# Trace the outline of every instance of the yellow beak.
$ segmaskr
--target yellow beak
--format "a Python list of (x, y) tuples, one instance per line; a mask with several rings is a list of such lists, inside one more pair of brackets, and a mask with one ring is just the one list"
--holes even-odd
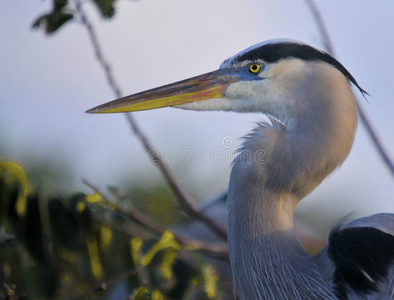
[(129, 112), (145, 110), (171, 106), (175, 106), (192, 102), (223, 97), (223, 94), (228, 85), (238, 80), (237, 76), (234, 76), (234, 71), (230, 69), (223, 70), (219, 70), (167, 85), (131, 95), (100, 105), (86, 111), (88, 113), (110, 113)]

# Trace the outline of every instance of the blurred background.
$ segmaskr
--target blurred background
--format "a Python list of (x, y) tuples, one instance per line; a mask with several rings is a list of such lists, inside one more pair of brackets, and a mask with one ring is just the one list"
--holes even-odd
[[(83, 111), (114, 98), (96, 61), (85, 29), (76, 22), (71, 23), (49, 37), (31, 28), (33, 21), (51, 7), (51, 1), (30, 1), (26, 2), (2, 1), (0, 5), (1, 64), (0, 79), (0, 151), (1, 159), (14, 160), (29, 168), (45, 167), (44, 173), (56, 172), (64, 180), (56, 181), (56, 190), (88, 190), (80, 181), (83, 176), (99, 185), (152, 183), (161, 180), (160, 175), (144, 154), (138, 140), (130, 132), (123, 115), (87, 115)], [(310, 12), (303, 1), (185, 1), (163, 0), (123, 1), (117, 2), (117, 15), (109, 21), (102, 20), (94, 6), (86, 5), (89, 15), (97, 29), (99, 40), (125, 95), (186, 78), (216, 69), (223, 60), (251, 45), (267, 39), (280, 38), (292, 38), (322, 48), (321, 38)], [(193, 112), (167, 108), (160, 110), (136, 113), (135, 117), (157, 149), (164, 153), (171, 168), (182, 180), (182, 184), (201, 201), (215, 196), (227, 188), (231, 160), (241, 137), (264, 118), (260, 115), (214, 112)], [(394, 20), (391, 15), (394, 5), (391, 1), (384, 1), (377, 5), (368, 1), (317, 1), (327, 25), (339, 59), (370, 95), (362, 104), (387, 150), (394, 149), (394, 108), (392, 79), (394, 38)], [(363, 214), (394, 210), (394, 189), (393, 180), (360, 124), (352, 152), (342, 168), (322, 184), (317, 191), (301, 204), (300, 209), (310, 209), (345, 214), (352, 212)], [(181, 151), (189, 153), (182, 162), (178, 156)], [(317, 202), (310, 198), (323, 198)]]
[[(125, 118), (121, 114), (105, 115), (88, 115), (83, 112), (92, 107), (115, 99), (96, 60), (85, 28), (76, 20), (68, 23), (51, 35), (47, 35), (41, 30), (32, 30), (32, 24), (37, 18), (52, 9), (52, 1), (0, 1), (0, 8), (0, 67), (0, 160), (14, 161), (24, 167), (32, 184), (48, 195), (68, 195), (72, 192), (92, 193), (80, 179), (85, 178), (99, 187), (117, 186), (122, 192), (136, 187), (148, 193), (153, 188), (164, 184), (161, 174), (146, 156), (137, 138), (131, 133)], [(310, 11), (303, 1), (210, 0), (144, 0), (134, 1), (122, 0), (116, 2), (116, 15), (110, 19), (103, 19), (95, 6), (88, 2), (83, 5), (97, 32), (100, 43), (124, 95), (137, 92), (197, 75), (216, 69), (224, 59), (254, 44), (268, 39), (287, 38), (296, 39), (322, 49), (323, 43)], [(258, 122), (265, 119), (261, 114), (241, 114), (218, 112), (194, 112), (168, 108), (159, 110), (135, 113), (135, 118), (181, 183), (182, 187), (195, 197), (201, 206), (227, 190), (231, 161), (242, 137)], [(392, 70), (394, 66), (393, 50), (394, 46), (394, 3), (388, 0), (377, 3), (365, 0), (337, 1), (316, 1), (327, 26), (339, 60), (371, 96), (361, 103), (385, 147), (393, 159), (394, 139), (394, 111)], [(342, 167), (332, 175), (299, 205), (297, 212), (310, 226), (327, 229), (337, 219), (351, 213), (357, 216), (394, 211), (394, 190), (393, 179), (360, 123), (352, 152)]]

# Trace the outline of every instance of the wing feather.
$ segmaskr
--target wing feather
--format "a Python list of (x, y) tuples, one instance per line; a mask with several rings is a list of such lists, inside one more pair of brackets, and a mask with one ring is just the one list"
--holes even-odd
[(374, 297), (379, 295), (380, 299), (393, 299), (394, 289), (394, 214), (378, 214), (352, 221), (346, 224), (342, 221), (335, 226), (330, 232), (327, 252), (329, 257), (335, 265), (335, 269), (333, 273), (333, 279), (336, 293), (339, 299), (349, 299), (350, 295), (357, 295), (357, 298), (362, 297)]

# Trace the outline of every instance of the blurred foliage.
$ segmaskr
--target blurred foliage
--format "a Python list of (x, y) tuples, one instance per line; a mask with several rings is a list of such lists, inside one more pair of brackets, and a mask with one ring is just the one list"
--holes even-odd
[[(117, 212), (115, 205), (107, 203), (99, 193), (88, 195), (77, 193), (67, 197), (44, 197), (31, 187), (26, 173), (22, 167), (16, 163), (0, 161), (0, 298), (17, 299), (66, 299), (77, 295), (96, 286), (100, 286), (99, 290), (91, 294), (87, 299), (123, 299), (129, 295), (131, 299), (188, 299), (197, 292), (200, 296), (194, 299), (220, 299), (220, 289), (217, 285), (219, 280), (214, 267), (206, 263), (204, 258), (196, 253), (189, 255), (187, 260), (182, 259), (182, 248), (169, 230), (161, 236), (155, 236), (143, 230), (132, 221), (129, 216)], [(160, 189), (156, 189), (148, 196), (142, 191), (137, 191), (132, 195), (117, 200), (132, 206), (135, 200), (140, 204), (142, 198), (148, 199), (146, 206), (141, 206), (149, 216), (154, 217), (163, 224), (169, 225), (186, 218), (173, 206), (171, 197)], [(137, 266), (142, 267), (139, 271), (113, 285), (108, 286), (108, 281)], [(120, 229), (127, 225), (135, 229), (136, 235), (131, 236)], [(158, 211), (153, 207), (162, 200), (165, 204), (158, 208), (164, 217), (158, 217)], [(121, 290), (125, 293), (121, 297), (115, 298), (114, 294)]]
[(48, 151), (48, 145), (46, 151), (40, 153), (33, 143), (27, 142), (16, 142), (5, 133), (0, 132), (0, 139), (3, 143), (0, 143), (0, 161), (5, 160), (10, 160), (24, 166), (24, 170), (29, 178), (29, 184), (37, 189), (41, 196), (46, 196), (56, 194), (66, 193), (71, 190), (74, 190), (81, 185), (80, 180), (75, 173), (75, 167), (76, 163), (70, 154), (70, 149), (63, 145), (60, 147), (54, 147)]
[(133, 207), (145, 214), (151, 216), (152, 219), (166, 227), (176, 225), (186, 220), (187, 216), (181, 210), (177, 209), (177, 205), (169, 189), (165, 187), (156, 186), (158, 187), (153, 187), (148, 190), (137, 187), (133, 187), (128, 190), (127, 194), (133, 195)]
[[(53, 34), (65, 24), (69, 21), (75, 18), (75, 7), (72, 6), (78, 4), (82, 3), (78, 0), (77, 1), (61, 0), (52, 0), (52, 10), (48, 13), (46, 13), (38, 17), (33, 23), (33, 28), (43, 28), (47, 34)], [(116, 10), (115, 9), (116, 0), (93, 0), (90, 2), (94, 3), (103, 18), (112, 18), (115, 14)]]
[(73, 18), (72, 10), (70, 9), (68, 0), (53, 0), (53, 8), (51, 12), (43, 15), (38, 18), (33, 24), (33, 28), (39, 28), (40, 26), (44, 27), (47, 34), (51, 34), (57, 31), (60, 27)]

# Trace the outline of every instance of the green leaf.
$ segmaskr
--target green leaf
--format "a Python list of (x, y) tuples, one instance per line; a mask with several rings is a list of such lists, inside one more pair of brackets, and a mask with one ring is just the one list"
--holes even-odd
[(100, 11), (103, 17), (108, 18), (109, 18), (113, 17), (115, 13), (115, 9), (114, 5), (116, 0), (94, 0), (95, 5), (96, 4)]
[(41, 27), (42, 26), (44, 27), (47, 34), (51, 34), (57, 31), (60, 27), (73, 18), (73, 15), (68, 13), (62, 13), (59, 11), (54, 10), (52, 13), (44, 15), (40, 17), (33, 23), (32, 27), (37, 29)]
[(134, 296), (132, 299), (133, 300), (151, 300), (152, 293), (147, 289), (145, 287), (141, 286), (142, 287), (139, 287)]

